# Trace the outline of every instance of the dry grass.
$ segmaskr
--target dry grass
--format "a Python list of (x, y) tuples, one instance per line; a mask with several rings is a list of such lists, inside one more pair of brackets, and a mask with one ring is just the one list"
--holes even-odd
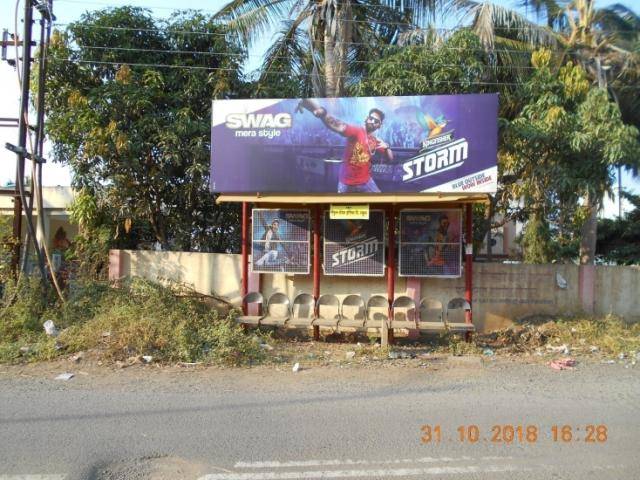
[[(36, 287), (23, 286), (15, 302), (4, 309), (0, 321), (5, 327), (0, 332), (0, 362), (10, 362), (46, 360), (59, 355), (94, 349), (104, 360), (117, 361), (148, 354), (159, 362), (196, 361), (235, 365), (258, 363), (264, 359), (264, 353), (260, 346), (261, 338), (255, 335), (248, 335), (229, 317), (220, 318), (215, 310), (193, 297), (176, 297), (170, 289), (143, 280), (136, 280), (117, 289), (95, 282), (76, 287), (65, 305), (58, 305), (39, 301)], [(54, 339), (43, 334), (42, 323), (50, 318), (60, 330), (59, 336)]]
[(552, 350), (552, 347), (566, 346), (572, 353), (599, 354), (607, 356), (613, 356), (621, 354), (633, 354), (640, 351), (640, 323), (627, 323), (621, 318), (610, 315), (603, 318), (561, 318), (538, 325), (534, 324), (515, 325), (509, 328), (487, 334), (477, 336), (475, 340), (476, 344), (481, 347), (490, 347), (499, 351), (504, 350), (514, 353)]

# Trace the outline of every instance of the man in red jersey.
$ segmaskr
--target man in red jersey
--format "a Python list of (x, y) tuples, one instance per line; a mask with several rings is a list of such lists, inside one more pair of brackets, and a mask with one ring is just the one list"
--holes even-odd
[(299, 104), (297, 110), (301, 112), (306, 109), (322, 120), (329, 129), (347, 138), (347, 142), (340, 170), (338, 189), (338, 193), (375, 193), (380, 191), (371, 176), (370, 170), (372, 157), (377, 153), (381, 153), (388, 162), (393, 161), (393, 153), (387, 144), (372, 134), (381, 127), (385, 114), (380, 110), (375, 108), (371, 109), (362, 126), (351, 125), (328, 114), (325, 108), (321, 107), (314, 101), (310, 99), (303, 99)]

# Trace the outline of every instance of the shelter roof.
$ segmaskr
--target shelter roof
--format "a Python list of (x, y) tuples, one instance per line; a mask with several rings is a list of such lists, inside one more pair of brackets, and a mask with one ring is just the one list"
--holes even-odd
[(319, 194), (253, 193), (230, 193), (220, 194), (217, 198), (217, 203), (230, 202), (244, 202), (284, 204), (378, 204), (386, 203), (399, 204), (434, 203), (488, 203), (488, 194), (477, 192), (457, 192), (455, 193), (425, 193), (391, 194), (380, 193), (374, 194)]

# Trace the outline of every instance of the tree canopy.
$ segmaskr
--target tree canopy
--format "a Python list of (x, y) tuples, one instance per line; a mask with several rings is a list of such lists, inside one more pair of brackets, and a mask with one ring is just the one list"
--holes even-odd
[(47, 83), (51, 95), (47, 96), (47, 133), (53, 142), (56, 161), (69, 164), (72, 168), (74, 186), (94, 193), (104, 211), (109, 213), (114, 237), (125, 236), (134, 228), (143, 241), (157, 241), (165, 248), (184, 250), (204, 250), (227, 251), (237, 244), (237, 209), (230, 206), (217, 206), (208, 190), (210, 147), (211, 99), (242, 90), (240, 67), (245, 57), (244, 51), (226, 38), (225, 29), (200, 13), (191, 12), (176, 14), (165, 22), (152, 18), (149, 12), (139, 8), (123, 7), (85, 14), (63, 33), (57, 31), (52, 38)]
[(521, 94), (527, 101), (518, 117), (506, 123), (503, 133), (499, 164), (502, 170), (503, 195), (502, 202), (504, 208), (514, 210), (513, 215), (522, 220), (529, 219), (524, 235), (525, 259), (534, 262), (548, 262), (557, 256), (551, 241), (552, 230), (556, 229), (559, 249), (573, 241), (571, 224), (577, 219), (589, 217), (583, 208), (592, 208), (588, 202), (580, 202), (585, 198), (602, 198), (612, 185), (611, 165), (637, 165), (640, 149), (637, 128), (624, 124), (619, 107), (608, 98), (606, 91), (591, 88), (586, 73), (581, 67), (570, 62), (556, 70), (551, 65), (551, 52), (542, 49), (533, 55), (532, 62), (536, 69), (532, 77), (523, 85)]
[[(92, 225), (106, 226), (115, 245), (132, 247), (157, 241), (166, 249), (228, 251), (238, 247), (238, 210), (231, 206), (217, 206), (208, 190), (211, 98), (228, 97), (304, 97), (316, 95), (401, 95), (500, 92), (499, 190), (482, 222), (478, 237), (484, 236), (494, 212), (527, 224), (523, 241), (527, 261), (543, 262), (576, 255), (580, 237), (595, 241), (595, 215), (604, 195), (611, 190), (613, 167), (623, 166), (637, 172), (639, 164), (637, 121), (639, 109), (637, 90), (639, 22), (631, 10), (616, 6), (598, 11), (590, 0), (522, 0), (545, 16), (546, 24), (533, 23), (509, 8), (470, 0), (447, 2), (418, 1), (402, 3), (351, 0), (347, 2), (231, 2), (212, 17), (196, 12), (176, 13), (167, 20), (154, 19), (145, 9), (127, 7), (91, 12), (52, 37), (48, 86), (56, 94), (47, 99), (47, 133), (54, 143), (55, 159), (72, 166), (75, 186), (94, 200), (98, 215)], [(272, 28), (276, 30), (256, 77), (243, 76), (248, 47)], [(435, 29), (435, 12), (461, 11), (469, 21), (466, 27)], [(609, 69), (609, 89), (602, 88), (603, 77), (593, 58)], [(531, 53), (542, 44), (551, 48)]]
[(598, 226), (598, 239), (596, 251), (599, 256), (605, 261), (623, 265), (628, 264), (640, 264), (640, 195), (636, 195), (622, 192), (622, 194), (631, 204), (633, 209), (621, 218), (600, 220)]

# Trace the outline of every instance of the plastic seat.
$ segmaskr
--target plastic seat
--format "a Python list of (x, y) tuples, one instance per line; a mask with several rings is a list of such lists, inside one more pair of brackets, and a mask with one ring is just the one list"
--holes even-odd
[(324, 326), (336, 328), (340, 319), (340, 301), (334, 294), (324, 294), (319, 297), (316, 303), (316, 316), (311, 325), (318, 326)]
[(443, 316), (443, 307), (442, 302), (432, 299), (424, 298), (420, 301), (418, 328), (422, 331), (442, 331), (446, 329), (446, 327)]
[(250, 292), (243, 297), (243, 305), (257, 304), (259, 313), (258, 315), (241, 315), (236, 318), (236, 322), (246, 325), (259, 325), (260, 321), (263, 317), (262, 312), (264, 300), (263, 295), (259, 292)]
[(288, 297), (284, 293), (276, 292), (271, 295), (267, 304), (267, 315), (260, 320), (260, 325), (273, 326), (284, 325), (289, 319), (291, 315), (290, 312), (290, 302)]
[(475, 326), (471, 323), (467, 323), (465, 320), (466, 316), (466, 312), (471, 310), (471, 305), (464, 298), (457, 297), (450, 300), (447, 305), (445, 324), (448, 330), (456, 332), (471, 332), (475, 331)]
[(416, 321), (417, 316), (416, 313), (416, 304), (412, 297), (405, 296), (399, 296), (394, 301), (392, 305), (392, 315), (391, 328), (393, 329), (397, 328), (412, 329), (417, 328)]
[(294, 299), (291, 310), (291, 316), (288, 323), (288, 327), (298, 328), (311, 326), (315, 317), (315, 301), (312, 295), (305, 293), (299, 293)]
[(370, 297), (367, 303), (367, 322), (366, 324), (367, 328), (388, 328), (388, 318), (389, 304), (387, 298), (381, 295), (375, 295)]
[(340, 312), (340, 319), (338, 325), (339, 327), (358, 328), (363, 328), (366, 320), (366, 308), (364, 300), (360, 295), (352, 294), (343, 299)]

